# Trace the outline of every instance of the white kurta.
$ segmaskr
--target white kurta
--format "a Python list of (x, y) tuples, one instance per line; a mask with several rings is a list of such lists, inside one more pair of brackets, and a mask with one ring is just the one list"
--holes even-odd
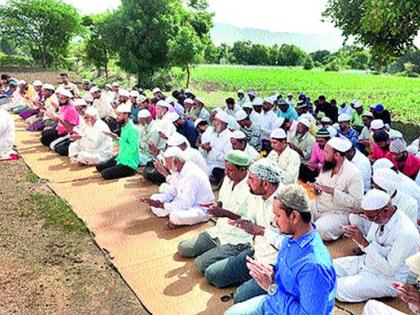
[(184, 151), (187, 160), (192, 162), (194, 163), (202, 169), (208, 176), (210, 175), (209, 172), (207, 164), (204, 158), (200, 152), (196, 149), (189, 147)]
[(348, 217), (349, 215), (347, 209), (352, 208), (359, 208), (364, 192), (363, 178), (360, 170), (349, 161), (345, 159), (341, 168), (337, 175), (332, 175), (332, 170), (325, 172), (321, 172), (316, 181), (319, 184), (334, 188), (334, 195), (323, 193), (316, 199), (310, 202), (310, 207), (319, 233), (323, 240), (334, 240), (339, 238), (343, 233), (340, 226), (349, 224)]
[(407, 216), (398, 209), (390, 220), (385, 224), (382, 231), (378, 224), (372, 223), (368, 233), (367, 239), (370, 244), (366, 247), (361, 247), (365, 254), (361, 256), (354, 256), (339, 258), (333, 261), (337, 276), (337, 286), (336, 297), (339, 301), (346, 302), (359, 302), (374, 298), (389, 297), (396, 297), (396, 290), (392, 288), (392, 282), (396, 281), (404, 283), (409, 275), (409, 269), (405, 262), (406, 259), (417, 252), (420, 240), (417, 229)]
[(69, 149), (69, 156), (72, 161), (76, 163), (81, 163), (89, 165), (95, 165), (109, 160), (112, 156), (112, 146), (113, 148), (112, 139), (108, 136), (107, 136), (102, 132), (110, 132), (109, 128), (106, 123), (99, 119), (95, 123), (92, 127), (84, 123), (80, 131), (81, 139), (70, 144)]
[(255, 111), (253, 110), (249, 116), (250, 119), (254, 125), (259, 126), (260, 126), (260, 119), (261, 115)]
[(94, 106), (98, 111), (99, 116), (102, 120), (103, 119), (107, 117), (115, 117), (114, 111), (110, 101), (109, 100), (105, 95), (100, 95), (102, 96), (98, 99), (94, 99), (93, 102), (92, 106)]
[(260, 159), (260, 155), (256, 149), (250, 145), (248, 144), (247, 143), (244, 151), (250, 158), (252, 163)]
[(0, 159), (7, 158), (12, 154), (16, 152), (12, 150), (15, 138), (15, 127), (14, 122), (10, 115), (2, 108), (0, 106)]
[(273, 150), (270, 153), (267, 158), (275, 163), (282, 172), (284, 179), (284, 184), (292, 184), (297, 182), (299, 174), (299, 170), (301, 161), (299, 154), (288, 146), (287, 146), (285, 150), (279, 155), (278, 153)]
[(265, 140), (269, 139), (271, 133), (276, 127), (277, 117), (275, 113), (271, 110), (267, 112), (261, 111), (261, 112), (259, 116), (259, 124), (261, 132), (261, 140)]
[(213, 203), (214, 199), (212, 188), (208, 177), (201, 168), (194, 163), (186, 161), (180, 173), (175, 175), (174, 181), (169, 185), (167, 190), (163, 193), (156, 194), (152, 195), (152, 199), (160, 201), (164, 204), (164, 209), (152, 207), (152, 212), (159, 217), (169, 216), (170, 222), (176, 225), (191, 225), (203, 222), (208, 221), (210, 217), (207, 213), (207, 209), (200, 205)]
[(371, 186), (372, 168), (369, 159), (358, 150), (356, 148), (356, 153), (351, 161), (361, 172), (363, 177), (364, 185), (364, 191), (366, 192), (370, 190)]
[(227, 154), (231, 149), (231, 143), (230, 141), (232, 133), (229, 129), (225, 129), (224, 131), (219, 134), (215, 133), (211, 134), (210, 143), (211, 149), (208, 153), (204, 151), (204, 156), (206, 160), (210, 174), (214, 168), (218, 168), (225, 169), (224, 163), (224, 159)]
[[(251, 196), (247, 181), (248, 177), (245, 178), (235, 186), (233, 186), (233, 181), (226, 176), (225, 177), (219, 193), (219, 199), (222, 203), (222, 207), (242, 217), (246, 217), (248, 209), (248, 200)], [(228, 244), (236, 245), (241, 244), (246, 244), (251, 242), (252, 236), (241, 229), (238, 228), (231, 225), (228, 218), (218, 218), (215, 226), (206, 231), (213, 238), (218, 238), (221, 244), (221, 245)]]
[[(406, 313), (404, 313), (393, 308), (389, 306), (384, 303), (374, 300), (369, 300), (365, 305), (362, 315), (406, 315)], [(409, 304), (410, 309), (417, 315), (420, 315), (420, 308), (416, 309), (417, 308), (413, 305)]]

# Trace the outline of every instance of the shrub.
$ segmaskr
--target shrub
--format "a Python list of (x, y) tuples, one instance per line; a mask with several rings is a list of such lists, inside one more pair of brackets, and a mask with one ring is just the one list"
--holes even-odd
[(0, 67), (15, 67), (30, 66), (34, 66), (34, 62), (32, 58), (26, 56), (10, 55), (0, 54)]

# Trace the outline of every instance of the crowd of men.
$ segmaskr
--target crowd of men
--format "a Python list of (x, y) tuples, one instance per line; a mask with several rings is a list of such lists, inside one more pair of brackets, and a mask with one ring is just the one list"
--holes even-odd
[[(419, 278), (420, 274), (419, 234), (420, 214), (420, 136), (409, 146), (402, 133), (394, 129), (391, 114), (380, 103), (367, 107), (357, 100), (348, 103), (327, 100), (323, 95), (312, 103), (308, 96), (300, 94), (296, 100), (293, 94), (260, 97), (255, 90), (237, 90), (237, 99), (229, 97), (223, 106), (209, 109), (204, 100), (190, 90), (177, 89), (168, 96), (156, 87), (149, 96), (140, 88), (124, 89), (116, 82), (101, 88), (85, 79), (81, 90), (63, 73), (58, 87), (37, 80), (31, 84), (5, 74), (1, 75), (0, 106), (0, 160), (13, 156), (14, 122), (7, 110), (25, 120), (29, 132), (41, 131), (40, 142), (62, 156), (68, 156), (71, 163), (94, 166), (105, 180), (131, 176), (139, 172), (148, 180), (160, 185), (158, 193), (139, 201), (148, 205), (155, 216), (168, 218), (167, 224), (170, 228), (201, 223), (214, 218), (217, 222), (212, 228), (180, 243), (178, 249), (181, 256), (195, 258), (196, 266), (210, 284), (219, 288), (238, 286), (233, 298), (235, 303), (225, 314), (331, 314), (336, 299), (348, 303), (367, 301), (364, 314), (401, 314), (374, 299), (400, 296), (415, 313), (420, 314)], [(355, 255), (332, 260), (324, 243), (335, 241), (343, 236), (352, 239), (359, 247)], [(219, 192), (216, 200), (214, 193), (218, 188)]]

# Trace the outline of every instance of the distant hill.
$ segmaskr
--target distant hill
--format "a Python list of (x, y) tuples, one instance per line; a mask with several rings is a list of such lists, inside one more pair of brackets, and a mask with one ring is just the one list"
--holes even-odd
[(265, 30), (249, 28), (240, 28), (226, 24), (218, 24), (216, 23), (210, 33), (214, 43), (217, 45), (224, 43), (230, 45), (237, 41), (244, 41), (248, 40), (256, 44), (263, 44), (269, 46), (276, 44), (280, 46), (285, 43), (288, 44), (293, 44), (308, 52), (312, 52), (317, 50), (324, 49), (331, 51), (337, 51), (342, 45), (342, 39), (339, 35), (317, 34), (305, 34), (281, 32), (276, 33)]

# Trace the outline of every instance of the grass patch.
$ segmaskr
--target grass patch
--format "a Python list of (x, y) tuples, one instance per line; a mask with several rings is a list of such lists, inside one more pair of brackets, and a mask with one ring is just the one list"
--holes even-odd
[(28, 171), (26, 174), (26, 180), (31, 183), (37, 183), (39, 179), (39, 178), (36, 174), (31, 171)]
[(67, 232), (74, 232), (81, 235), (85, 234), (88, 230), (84, 223), (79, 219), (68, 205), (61, 199), (57, 196), (53, 194), (33, 193), (30, 197), (30, 202), (33, 209), (41, 217), (45, 220), (45, 224), (49, 226), (55, 227)]

